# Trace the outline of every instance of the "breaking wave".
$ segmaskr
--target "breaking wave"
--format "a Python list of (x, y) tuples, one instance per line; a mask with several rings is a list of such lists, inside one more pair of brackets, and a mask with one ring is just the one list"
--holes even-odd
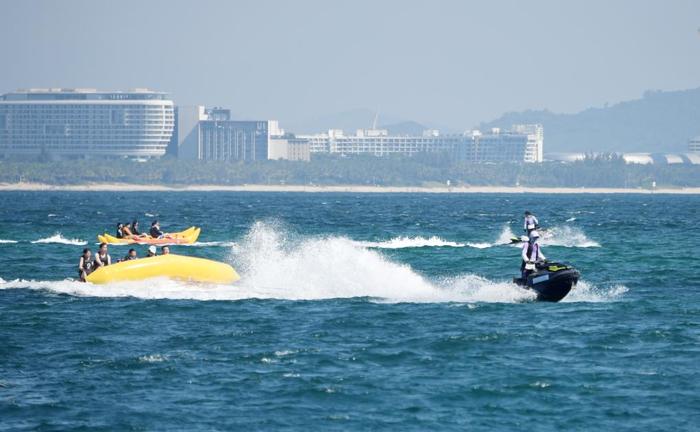
[(80, 246), (87, 245), (87, 241), (79, 239), (69, 239), (62, 236), (60, 232), (59, 232), (49, 237), (33, 241), (30, 243), (37, 244), (55, 244), (76, 245)]
[(583, 231), (579, 228), (567, 226), (555, 226), (546, 230), (541, 233), (542, 237), (540, 241), (541, 245), (584, 248), (599, 247), (602, 246), (597, 242), (588, 238)]
[(13, 244), (18, 243), (18, 242), (14, 240), (10, 240), (0, 239), (0, 244)]
[[(54, 281), (0, 280), (0, 289), (27, 288), (77, 296), (116, 297), (133, 297), (149, 299), (240, 300), (253, 298), (295, 300), (316, 300), (340, 298), (369, 298), (375, 301), (392, 303), (403, 302), (453, 302), (464, 303), (487, 302), (504, 302), (508, 303), (529, 301), (534, 298), (533, 293), (519, 288), (508, 281), (495, 281), (471, 274), (435, 280), (423, 276), (408, 265), (392, 261), (378, 251), (361, 246), (352, 240), (342, 237), (288, 238), (286, 232), (269, 224), (256, 223), (244, 238), (232, 250), (232, 261), (242, 275), (241, 281), (231, 286), (186, 283), (163, 279), (95, 285), (70, 280)], [(604, 301), (617, 298), (627, 289), (622, 286), (611, 290), (601, 290), (581, 282), (566, 301)]]

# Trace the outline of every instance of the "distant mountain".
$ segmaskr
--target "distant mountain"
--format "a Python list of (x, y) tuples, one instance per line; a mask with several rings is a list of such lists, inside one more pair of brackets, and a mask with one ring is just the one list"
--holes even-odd
[[(318, 133), (326, 131), (329, 129), (342, 129), (348, 133), (353, 132), (358, 129), (368, 129), (372, 127), (376, 112), (368, 109), (360, 108), (341, 112), (329, 114), (295, 124), (289, 126), (290, 131), (298, 134), (307, 133)], [(394, 117), (385, 116), (380, 113), (379, 118), (379, 122), (392, 124), (402, 122), (402, 120)]]
[(404, 121), (399, 123), (389, 124), (383, 124), (379, 127), (382, 129), (386, 129), (390, 135), (422, 135), (425, 130), (429, 128), (417, 122), (413, 121)]
[(540, 123), (544, 125), (545, 141), (545, 153), (556, 152), (612, 151), (629, 152), (686, 152), (689, 138), (700, 135), (700, 88), (681, 91), (646, 91), (641, 99), (624, 102), (601, 108), (592, 108), (573, 114), (558, 114), (547, 111), (528, 111), (507, 113), (493, 121), (480, 124), (479, 129), (486, 130), (493, 127), (509, 128), (512, 124), (529, 123)]
[[(376, 112), (368, 109), (359, 108), (338, 113), (330, 114), (295, 124), (285, 124), (285, 129), (297, 134), (319, 133), (327, 131), (329, 129), (342, 129), (347, 133), (354, 133), (358, 129), (370, 129), (374, 122)], [(424, 124), (411, 120), (405, 120), (389, 115), (385, 115), (379, 112), (377, 128), (382, 129), (386, 129), (390, 134), (397, 135), (422, 135), (423, 131), (427, 129), (440, 129), (441, 132), (449, 133), (450, 129), (441, 125)]]

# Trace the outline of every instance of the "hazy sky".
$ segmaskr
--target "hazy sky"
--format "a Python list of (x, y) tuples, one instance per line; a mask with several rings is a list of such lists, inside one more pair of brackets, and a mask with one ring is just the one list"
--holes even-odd
[(23, 87), (93, 87), (111, 89), (146, 87), (170, 92), (178, 104), (224, 105), (245, 118), (276, 118), (289, 129), (311, 118), (357, 108), (379, 109), (385, 115), (463, 129), (494, 118), (506, 111), (545, 108), (558, 112), (574, 112), (588, 107), (637, 98), (647, 89), (686, 89), (700, 86), (700, 1), (388, 1), (201, 1), (60, 1), (0, 0), (0, 93)]

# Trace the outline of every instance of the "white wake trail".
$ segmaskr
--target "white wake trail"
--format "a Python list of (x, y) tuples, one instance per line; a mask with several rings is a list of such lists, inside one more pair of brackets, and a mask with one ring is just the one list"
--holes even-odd
[(87, 241), (79, 239), (72, 239), (64, 237), (60, 232), (58, 232), (51, 236), (30, 242), (36, 244), (55, 244), (76, 245), (80, 246), (87, 245)]

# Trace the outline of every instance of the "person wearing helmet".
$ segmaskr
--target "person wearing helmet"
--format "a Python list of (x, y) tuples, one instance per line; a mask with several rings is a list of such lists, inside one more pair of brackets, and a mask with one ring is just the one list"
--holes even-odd
[(152, 245), (148, 248), (148, 249), (146, 257), (153, 257), (157, 255), (157, 250), (156, 246)]
[(523, 243), (521, 254), (522, 261), (521, 266), (522, 279), (526, 279), (528, 275), (536, 269), (535, 264), (538, 262), (546, 261), (546, 258), (542, 252), (539, 244), (538, 243), (539, 235), (536, 230), (532, 230), (529, 237), (523, 235), (521, 239)]
[(530, 237), (531, 232), (539, 228), (539, 223), (537, 217), (529, 211), (524, 211), (524, 224), (523, 226), (524, 230), (528, 235)]

